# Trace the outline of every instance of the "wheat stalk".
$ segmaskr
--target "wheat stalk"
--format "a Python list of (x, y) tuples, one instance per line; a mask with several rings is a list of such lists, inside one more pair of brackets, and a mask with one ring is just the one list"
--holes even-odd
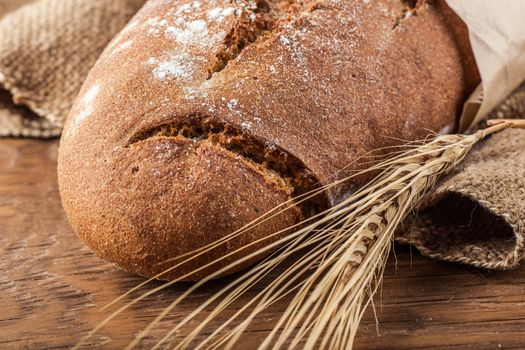
[[(380, 171), (378, 175), (367, 185), (342, 202), (296, 226), (296, 230), (285, 237), (219, 270), (191, 287), (168, 306), (127, 346), (132, 349), (167, 315), (190, 294), (208, 281), (261, 253), (275, 251), (269, 257), (228, 284), (179, 322), (155, 345), (155, 349), (166, 343), (178, 330), (210, 306), (215, 305), (202, 322), (177, 343), (174, 349), (185, 349), (192, 345), (197, 349), (232, 348), (254, 318), (278, 300), (292, 293), (292, 300), (267, 338), (260, 344), (259, 349), (301, 348), (312, 349), (316, 348), (345, 349), (351, 348), (363, 312), (380, 286), (384, 268), (395, 232), (406, 217), (416, 207), (442, 174), (450, 172), (465, 156), (474, 144), (488, 135), (510, 126), (522, 127), (523, 121), (505, 120), (470, 135), (443, 135), (377, 163), (365, 171), (323, 187), (319, 191), (335, 186), (367, 171)], [(302, 255), (223, 323), (214, 331), (195, 345), (195, 339), (210, 322), (284, 261), (297, 254)], [(153, 289), (132, 300), (109, 316), (96, 328), (80, 341), (77, 347), (117, 315), (131, 305), (156, 292), (173, 284), (176, 280)], [(282, 206), (218, 242), (199, 249), (198, 254), (202, 254), (286, 209)], [(176, 267), (191, 260), (193, 256), (187, 255)], [(299, 200), (307, 200), (318, 193), (308, 193)], [(185, 278), (199, 270), (195, 270), (180, 278)], [(227, 329), (237, 321), (237, 325)]]

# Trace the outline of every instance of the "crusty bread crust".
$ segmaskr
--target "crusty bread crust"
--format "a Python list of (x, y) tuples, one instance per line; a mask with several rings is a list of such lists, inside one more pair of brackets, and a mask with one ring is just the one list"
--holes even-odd
[[(468, 47), (458, 37), (467, 33), (457, 29), (458, 22), (443, 18), (444, 2), (384, 0), (287, 1), (283, 0), (151, 0), (110, 44), (90, 74), (71, 113), (60, 145), (59, 180), (64, 209), (77, 234), (100, 256), (129, 271), (150, 277), (170, 265), (162, 262), (198, 248), (235, 231), (281, 203), (291, 200), (298, 194), (349, 174), (349, 165), (365, 152), (426, 136), (429, 131), (452, 130), (462, 101), (478, 79)], [(270, 238), (222, 261), (217, 260), (234, 250), (291, 225), (308, 215), (308, 211), (337, 203), (366, 179), (329, 190), (316, 203), (291, 209), (162, 277), (172, 279), (213, 261), (217, 264), (190, 277), (196, 279), (276, 239)], [(362, 166), (357, 162), (352, 169)]]

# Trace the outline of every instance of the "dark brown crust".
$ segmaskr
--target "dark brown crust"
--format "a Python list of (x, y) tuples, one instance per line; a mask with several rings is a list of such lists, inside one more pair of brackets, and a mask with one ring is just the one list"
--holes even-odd
[[(221, 147), (233, 155), (242, 157), (262, 173), (267, 181), (284, 190), (290, 192), (293, 198), (312, 192), (319, 187), (319, 182), (300, 160), (278, 147), (269, 147), (245, 131), (230, 125), (226, 125), (208, 122), (205, 116), (189, 117), (183, 122), (164, 124), (147, 129), (134, 135), (127, 146), (132, 148), (146, 140), (155, 139), (175, 141), (190, 140), (196, 143), (210, 143)], [(304, 210), (320, 209), (327, 206), (327, 199), (322, 194), (304, 202)]]
[[(108, 48), (91, 73), (70, 116), (61, 144), (59, 162), (59, 179), (64, 208), (75, 230), (97, 254), (132, 272), (150, 276), (167, 266), (158, 263), (198, 248), (236, 230), (279, 204), (292, 199), (300, 182), (290, 181), (290, 173), (278, 171), (264, 162), (230, 148), (228, 142), (215, 142), (218, 136), (196, 140), (167, 133), (158, 127), (187, 125), (194, 116), (205, 116), (198, 122), (232, 127), (243, 142), (251, 139), (263, 154), (277, 149), (289, 159), (296, 160), (310, 184), (318, 180), (323, 184), (346, 175), (363, 164), (358, 162), (351, 167), (346, 167), (367, 151), (424, 137), (428, 131), (454, 127), (455, 116), (470, 88), (478, 82), (466, 65), (472, 62), (458, 36), (467, 34), (445, 19), (443, 2), (419, 1), (407, 3), (383, 0), (355, 1), (339, 0), (310, 2), (277, 0), (259, 2), (216, 0), (188, 1), (151, 0)], [(289, 226), (308, 214), (298, 208), (293, 208), (165, 277), (172, 278), (217, 259), (247, 243)], [(330, 204), (336, 203), (367, 179), (362, 179), (327, 191), (324, 200)], [(191, 278), (197, 278), (225, 264), (221, 263)]]

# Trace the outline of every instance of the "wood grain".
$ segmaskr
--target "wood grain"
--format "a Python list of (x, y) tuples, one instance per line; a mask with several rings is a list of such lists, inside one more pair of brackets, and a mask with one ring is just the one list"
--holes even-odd
[[(80, 241), (69, 226), (61, 208), (56, 178), (57, 141), (19, 140), (4, 139), (0, 144), (0, 348), (59, 349), (70, 347), (115, 309), (100, 311), (101, 307), (141, 282), (140, 278), (118, 270), (114, 266), (95, 257)], [(376, 324), (371, 309), (366, 313), (355, 344), (358, 349), (525, 349), (525, 268), (504, 272), (481, 271), (462, 266), (436, 262), (425, 258), (405, 247), (396, 246), (397, 262), (392, 255), (387, 268), (381, 298), (376, 298), (379, 336), (376, 331)], [(188, 286), (181, 284), (170, 288), (131, 307), (90, 340), (87, 348), (120, 349), (154, 317)], [(149, 348), (181, 318), (192, 310), (218, 287), (227, 282), (227, 277), (207, 286), (191, 297), (171, 314), (140, 344), (140, 348)], [(238, 349), (251, 349), (266, 336), (285, 306), (285, 299), (260, 316), (238, 344)], [(195, 319), (181, 333), (189, 331), (199, 321)], [(172, 340), (173, 345), (180, 336), (180, 332)]]

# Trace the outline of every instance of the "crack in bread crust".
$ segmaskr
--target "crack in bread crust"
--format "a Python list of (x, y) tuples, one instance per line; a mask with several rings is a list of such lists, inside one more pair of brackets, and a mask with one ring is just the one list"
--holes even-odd
[[(319, 187), (319, 181), (306, 167), (299, 159), (278, 147), (264, 142), (233, 126), (215, 122), (205, 121), (189, 117), (189, 121), (183, 122), (162, 124), (137, 133), (131, 138), (126, 147), (130, 147), (144, 141), (156, 138), (163, 138), (179, 140), (191, 140), (196, 143), (207, 142), (218, 146), (240, 157), (254, 165), (272, 178), (278, 177), (286, 187), (291, 188), (292, 198), (314, 190)], [(310, 214), (326, 207), (327, 200), (325, 194), (323, 193), (307, 201), (307, 206)]]
[(224, 40), (223, 47), (216, 53), (216, 61), (208, 71), (208, 79), (212, 79), (213, 75), (221, 71), (228, 65), (229, 61), (233, 60), (247, 47), (270, 33), (278, 33), (274, 30), (281, 26), (292, 21), (303, 11), (312, 7), (315, 1), (311, 0), (261, 0), (249, 1), (243, 0), (238, 19)]

